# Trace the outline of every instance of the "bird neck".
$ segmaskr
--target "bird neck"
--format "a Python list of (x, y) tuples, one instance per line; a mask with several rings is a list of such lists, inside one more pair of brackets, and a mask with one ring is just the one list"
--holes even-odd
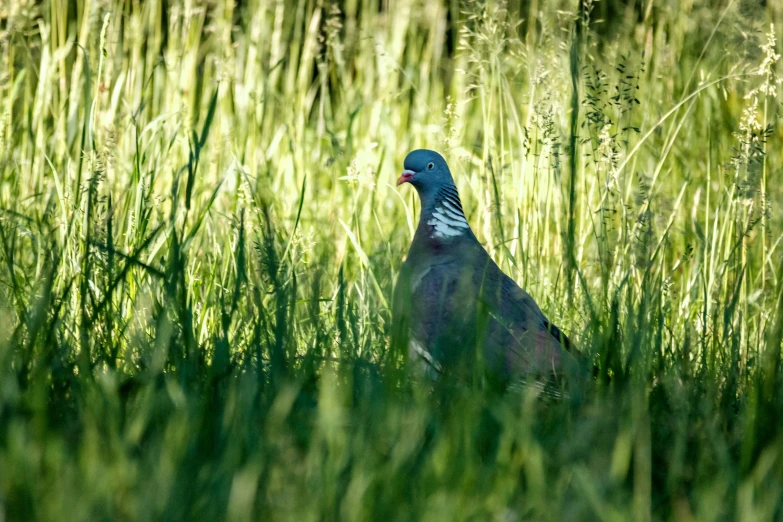
[(419, 195), (422, 203), (420, 220), (416, 233), (416, 239), (438, 243), (447, 243), (467, 237), (474, 237), (464, 213), (456, 186), (449, 184), (426, 191), (420, 191)]

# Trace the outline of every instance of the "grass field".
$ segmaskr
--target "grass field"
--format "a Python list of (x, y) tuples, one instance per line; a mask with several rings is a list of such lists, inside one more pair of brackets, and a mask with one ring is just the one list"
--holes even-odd
[[(783, 4), (745, 0), (531, 1), (284, 0), (7, 0), (0, 3), (0, 520), (440, 520), (783, 521), (783, 183), (782, 65)], [(451, 166), (469, 221), (492, 256), (574, 340), (596, 379), (560, 401), (470, 385), (418, 383), (389, 343), (391, 290), (419, 216), (415, 190), (393, 186), (407, 151), (424, 147), (441, 150)]]

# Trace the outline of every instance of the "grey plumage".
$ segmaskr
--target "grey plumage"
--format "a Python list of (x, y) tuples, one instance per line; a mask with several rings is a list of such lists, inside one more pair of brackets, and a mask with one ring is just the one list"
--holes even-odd
[(445, 160), (435, 151), (415, 150), (405, 158), (403, 174), (397, 184), (408, 182), (416, 188), (421, 200), (421, 216), (407, 257), (396, 283), (393, 307), (393, 343), (400, 348), (406, 347), (411, 358), (424, 364), (430, 374), (445, 372), (471, 373), (479, 356), (494, 375), (507, 382), (523, 380), (533, 381), (543, 375), (547, 379), (578, 369), (575, 360), (567, 350), (570, 341), (546, 318), (530, 295), (505, 274), (489, 256), (468, 225), (457, 190)]

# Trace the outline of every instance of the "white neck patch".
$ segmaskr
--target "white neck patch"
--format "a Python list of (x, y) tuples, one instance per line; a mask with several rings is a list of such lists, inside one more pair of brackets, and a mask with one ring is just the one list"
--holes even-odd
[(463, 234), (465, 230), (470, 228), (463, 214), (449, 203), (444, 201), (434, 211), (431, 219), (426, 223), (434, 227), (431, 237), (444, 239), (446, 238), (459, 236)]

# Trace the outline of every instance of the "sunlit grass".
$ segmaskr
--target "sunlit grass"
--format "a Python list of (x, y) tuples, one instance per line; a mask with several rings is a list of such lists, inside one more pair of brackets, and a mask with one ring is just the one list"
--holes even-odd
[[(0, 5), (0, 521), (32, 519), (517, 520), (776, 520), (783, 517), (783, 383), (780, 372), (783, 325), (783, 246), (780, 36), (783, 11), (775, 3), (647, 1), (628, 8), (615, 1), (454, 2), (276, 2), (13, 1)], [(445, 382), (432, 387), (415, 382), (389, 343), (391, 290), (418, 219), (415, 192), (393, 186), (406, 152), (422, 146), (442, 151), (452, 169), (472, 229), (503, 269), (531, 293), (544, 310), (576, 343), (596, 382), (560, 401)]]

